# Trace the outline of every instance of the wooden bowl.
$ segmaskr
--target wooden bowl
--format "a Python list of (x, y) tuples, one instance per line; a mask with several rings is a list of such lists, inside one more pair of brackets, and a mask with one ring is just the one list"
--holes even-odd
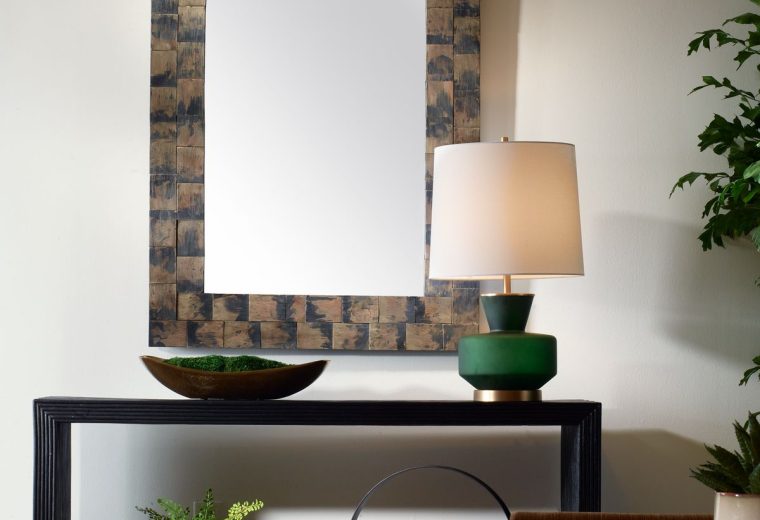
[(179, 394), (189, 398), (212, 399), (245, 399), (249, 400), (266, 399), (277, 399), (291, 395), (306, 388), (318, 378), (327, 364), (328, 360), (321, 360), (308, 363), (277, 368), (238, 372), (218, 372), (179, 367), (166, 363), (164, 359), (152, 356), (141, 356), (142, 361), (151, 374), (166, 387)]

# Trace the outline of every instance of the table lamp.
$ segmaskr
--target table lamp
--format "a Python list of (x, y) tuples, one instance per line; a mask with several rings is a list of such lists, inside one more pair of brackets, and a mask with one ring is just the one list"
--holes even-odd
[(584, 275), (574, 146), (566, 143), (536, 142), (510, 142), (504, 139), (495, 143), (472, 143), (441, 146), (434, 149), (434, 168), (429, 277), (433, 279), (456, 280), (476, 280), (499, 279), (503, 281), (503, 293), (480, 296), (491, 332), (461, 337), (459, 344), (459, 374), (475, 388), (475, 400), (486, 401), (519, 400), (541, 400), (540, 388), (556, 374), (556, 337), (549, 335), (524, 332), (534, 295), (511, 293), (511, 279), (558, 277)]

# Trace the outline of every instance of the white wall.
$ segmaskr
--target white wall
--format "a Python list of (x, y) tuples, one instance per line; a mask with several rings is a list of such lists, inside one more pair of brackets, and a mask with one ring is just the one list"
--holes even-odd
[[(638, 1), (484, 0), (484, 139), (506, 134), (522, 139), (567, 140), (577, 145), (586, 267), (585, 278), (531, 283), (537, 294), (531, 328), (558, 336), (560, 373), (545, 389), (546, 398), (587, 398), (604, 402), (604, 509), (622, 511), (710, 511), (711, 493), (687, 478), (688, 468), (704, 460), (701, 442), (731, 443), (730, 421), (756, 407), (757, 386), (737, 388), (736, 381), (758, 347), (760, 299), (751, 282), (760, 271), (756, 255), (741, 245), (703, 255), (695, 238), (703, 194), (696, 190), (666, 198), (673, 180), (684, 171), (721, 166), (695, 149), (695, 135), (721, 103), (714, 95), (684, 96), (703, 73), (730, 73), (729, 61), (716, 55), (685, 59), (685, 46), (692, 33), (748, 8), (746, 1)], [(31, 516), (32, 440), (31, 399), (45, 395), (171, 397), (136, 361), (147, 350), (147, 221), (149, 2), (9, 0), (0, 21), (0, 282), (6, 291), (0, 302), (0, 336), (8, 370), (1, 379), (0, 485), (5, 519), (20, 520)], [(140, 518), (131, 508), (162, 494), (188, 500), (209, 484), (235, 498), (244, 494), (264, 498), (270, 509), (259, 518), (347, 518), (354, 503), (374, 480), (398, 467), (421, 462), (446, 462), (468, 468), (494, 483), (515, 508), (557, 508), (557, 433), (511, 434), (506, 447), (497, 436), (507, 430), (438, 432), (428, 430), (374, 429), (217, 428), (86, 426), (78, 429), (75, 445), (75, 518)], [(469, 387), (455, 375), (455, 357), (335, 356), (329, 371), (300, 398), (469, 398)], [(463, 487), (458, 481), (421, 479), (419, 495)], [(485, 76), (497, 70), (505, 77), (501, 85)], [(495, 38), (502, 47), (495, 53), (485, 47)], [(293, 362), (312, 356), (276, 356)], [(519, 26), (519, 38), (507, 29)]]

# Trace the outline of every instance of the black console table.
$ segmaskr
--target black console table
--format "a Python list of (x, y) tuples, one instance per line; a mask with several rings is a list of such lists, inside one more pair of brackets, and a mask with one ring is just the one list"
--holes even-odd
[(601, 475), (601, 403), (586, 401), (564, 401), (489, 403), (465, 401), (314, 401), (284, 400), (262, 401), (100, 399), (91, 398), (48, 397), (34, 400), (35, 427), (34, 520), (70, 520), (71, 452), (71, 423), (152, 424), (274, 425), (289, 425), (438, 426), (561, 426), (561, 507), (563, 511), (600, 511)]

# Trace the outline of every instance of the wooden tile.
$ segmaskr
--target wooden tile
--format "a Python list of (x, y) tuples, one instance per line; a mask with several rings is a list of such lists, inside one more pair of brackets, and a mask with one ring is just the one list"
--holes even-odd
[(456, 54), (453, 59), (453, 70), (454, 92), (458, 97), (464, 92), (480, 92), (480, 54)]
[(248, 295), (233, 294), (213, 295), (213, 320), (234, 321), (248, 321)]
[(151, 50), (176, 50), (178, 29), (178, 16), (171, 14), (153, 14), (151, 17)]
[(179, 293), (188, 292), (202, 293), (204, 289), (204, 257), (183, 257), (181, 256), (177, 258), (177, 281), (178, 289)]
[(171, 121), (169, 122), (152, 122), (150, 125), (150, 137), (151, 141), (162, 140), (168, 140), (176, 142), (177, 132), (177, 126), (176, 121)]
[(205, 7), (199, 6), (180, 6), (178, 10), (179, 21), (177, 36), (178, 41), (185, 42), (205, 42)]
[(480, 96), (479, 92), (468, 92), (456, 96), (454, 111), (454, 123), (457, 130), (465, 128), (476, 129), (480, 123)]
[(151, 7), (151, 13), (177, 14), (178, 4), (178, 0), (152, 0)]
[(195, 347), (219, 347), (223, 346), (224, 321), (188, 321), (188, 346)]
[(205, 44), (196, 42), (178, 42), (177, 70), (177, 78), (184, 78), (203, 79), (205, 75)]
[(480, 284), (478, 280), (454, 280), (453, 283), (453, 289), (480, 289)]
[(150, 320), (173, 320), (177, 319), (176, 295), (176, 284), (150, 283), (149, 308)]
[(370, 296), (342, 296), (342, 321), (346, 323), (370, 323), (378, 321), (379, 309), (379, 304), (378, 297)]
[(177, 223), (177, 254), (180, 256), (204, 256), (204, 220), (179, 220)]
[(369, 350), (392, 350), (390, 351), (404, 350), (406, 334), (406, 325), (403, 323), (374, 323), (369, 325)]
[(231, 348), (261, 348), (261, 338), (260, 325), (258, 322), (238, 321), (226, 321), (224, 324), (224, 347)]
[(454, 39), (453, 9), (449, 8), (431, 8), (427, 10), (427, 44), (452, 44)]
[(414, 298), (406, 297), (379, 296), (379, 323), (391, 323), (414, 322)]
[(478, 324), (479, 320), (479, 289), (455, 289), (453, 291), (452, 318), (451, 322), (455, 324)]
[(427, 8), (453, 8), (454, 0), (427, 0)]
[[(429, 278), (429, 255), (427, 255), (425, 262), (425, 297), (432, 297), (439, 296), (437, 297), (453, 296), (452, 289), (453, 284), (452, 281), (446, 280), (434, 280)], [(426, 236), (429, 238), (429, 228)], [(426, 245), (426, 247), (429, 247), (429, 239)]]
[(248, 321), (265, 321), (269, 322), (276, 321), (285, 321), (285, 309), (281, 301), (277, 296), (269, 295), (249, 295), (249, 312)]
[(176, 177), (172, 175), (150, 175), (150, 210), (161, 210), (176, 211), (177, 207)]
[(184, 347), (188, 345), (187, 322), (183, 321), (151, 321), (149, 327), (149, 346), (156, 347)]
[(176, 143), (173, 141), (152, 141), (150, 144), (150, 174), (172, 175), (176, 175)]
[(206, 4), (206, 0), (179, 0), (179, 5), (182, 6), (205, 6)]
[(421, 297), (416, 299), (415, 312), (415, 322), (420, 323), (451, 323), (452, 319), (452, 309), (453, 297)]
[(177, 213), (178, 219), (203, 219), (204, 215), (204, 185), (193, 183), (177, 183)]
[(297, 349), (330, 349), (332, 344), (332, 334), (333, 324), (325, 322), (324, 323), (312, 322), (300, 322), (296, 324), (297, 326)]
[(478, 54), (480, 51), (480, 22), (479, 18), (471, 17), (458, 17), (454, 19), (454, 54)]
[(198, 147), (179, 147), (176, 149), (177, 161), (177, 174), (179, 182), (204, 183), (204, 148)]
[(425, 297), (447, 297), (452, 296), (452, 282), (447, 280), (435, 280), (427, 279), (425, 289)]
[(454, 135), (454, 143), (456, 144), (474, 142), (480, 142), (480, 128), (456, 128)]
[(150, 123), (167, 122), (175, 122), (177, 115), (177, 89), (174, 87), (151, 87), (150, 110)]
[(177, 146), (194, 146), (196, 147), (204, 145), (204, 126), (202, 116), (182, 116), (177, 118)]
[(433, 153), (434, 147), (448, 144), (452, 144), (453, 135), (453, 81), (429, 81), (427, 88), (427, 119), (426, 142), (426, 153)]
[(443, 325), (439, 324), (434, 324), (408, 323), (406, 326), (406, 350), (430, 351), (443, 349)]
[(297, 322), (306, 320), (306, 297), (299, 295), (280, 296), (284, 302), (285, 310), (284, 320)]
[(182, 320), (191, 320), (206, 321), (212, 319), (213, 307), (213, 295), (204, 293), (178, 293), (178, 318)]
[(426, 214), (425, 221), (426, 225), (431, 225), (432, 217), (432, 190), (426, 190), (425, 194), (426, 198)]
[(369, 345), (369, 323), (356, 324), (336, 323), (333, 326), (333, 349), (346, 350), (366, 350)]
[(426, 153), (425, 156), (426, 171), (425, 176), (425, 190), (433, 190), (434, 160), (434, 153)]
[(478, 325), (474, 324), (466, 325), (461, 325), (443, 324), (444, 344), (444, 350), (449, 351), (454, 351), (458, 350), (458, 343), (461, 337), (468, 335), (473, 335), (478, 333)]
[(149, 278), (151, 283), (176, 283), (176, 249), (168, 247), (150, 247), (149, 252), (150, 263)]
[(176, 222), (175, 213), (170, 211), (154, 211), (150, 217), (150, 240), (149, 245), (156, 247), (169, 247), (174, 248), (176, 245)]
[(177, 82), (177, 112), (178, 116), (202, 116), (204, 112), (204, 79), (182, 79)]
[(480, 17), (480, 0), (454, 0), (454, 14), (455, 18), (462, 17)]
[(307, 296), (306, 301), (306, 322), (340, 322), (342, 317), (342, 302), (340, 297), (324, 296)]
[(177, 80), (177, 51), (172, 50), (168, 51), (151, 51), (151, 70), (150, 85), (153, 87), (175, 87)]
[(262, 348), (272, 348), (293, 349), (296, 347), (297, 335), (297, 324), (293, 322), (284, 322), (276, 321), (274, 322), (261, 322), (261, 344)]
[(454, 80), (454, 62), (453, 45), (428, 44), (427, 47), (427, 81), (450, 81)]

